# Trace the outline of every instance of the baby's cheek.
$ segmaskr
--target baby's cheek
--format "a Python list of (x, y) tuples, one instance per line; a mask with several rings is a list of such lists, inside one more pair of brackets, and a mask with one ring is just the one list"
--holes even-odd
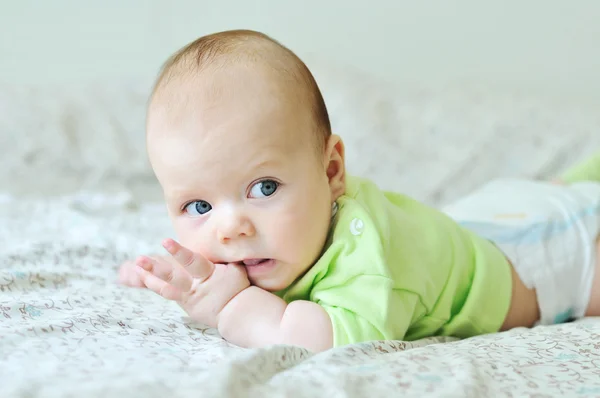
[(174, 223), (174, 227), (178, 240), (180, 244), (194, 252), (203, 253), (208, 246), (208, 240), (203, 235), (205, 231), (201, 228), (201, 224), (196, 220), (188, 218), (186, 219), (182, 218), (177, 220)]
[(313, 221), (310, 215), (306, 215), (299, 212), (292, 211), (281, 214), (276, 217), (275, 221), (272, 225), (272, 229), (271, 233), (278, 242), (279, 247), (285, 247), (290, 253), (307, 252), (306, 246), (310, 241), (310, 235), (312, 231), (312, 225)]

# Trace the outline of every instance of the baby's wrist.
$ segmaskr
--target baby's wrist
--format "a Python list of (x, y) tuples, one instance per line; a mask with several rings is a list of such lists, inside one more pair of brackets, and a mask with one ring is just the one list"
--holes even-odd
[(241, 290), (230, 299), (223, 307), (219, 313), (217, 317), (217, 328), (219, 332), (224, 338), (229, 339), (225, 336), (229, 336), (229, 331), (236, 323), (235, 319), (240, 317), (235, 313), (239, 312), (240, 308), (241, 301), (244, 292), (252, 287), (249, 283), (248, 286)]

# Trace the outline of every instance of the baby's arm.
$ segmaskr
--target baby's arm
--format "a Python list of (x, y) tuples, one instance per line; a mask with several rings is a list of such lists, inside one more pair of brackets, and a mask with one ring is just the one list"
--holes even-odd
[(300, 346), (313, 351), (323, 351), (333, 347), (333, 334), (332, 325), (328, 314), (320, 305), (307, 301), (294, 301), (288, 304), (282, 299), (271, 293), (254, 286), (250, 286), (231, 299), (221, 312), (218, 324), (218, 330), (224, 338), (236, 344), (247, 347), (254, 347), (272, 344), (283, 344)]
[(321, 351), (332, 347), (333, 343), (332, 325), (328, 315), (319, 305), (306, 301), (295, 301), (289, 304), (275, 295), (250, 284), (244, 268), (234, 264), (213, 264), (198, 254), (192, 252), (170, 239), (163, 244), (175, 261), (159, 261), (158, 259), (142, 256), (136, 262), (135, 272), (140, 279), (142, 285), (167, 299), (176, 301), (194, 319), (209, 326), (217, 328), (223, 337), (234, 344), (246, 347), (258, 347), (274, 344), (285, 344), (301, 346), (313, 351)]

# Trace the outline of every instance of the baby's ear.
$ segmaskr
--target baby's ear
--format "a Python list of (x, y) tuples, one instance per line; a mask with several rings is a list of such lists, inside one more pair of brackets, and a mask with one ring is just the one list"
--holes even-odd
[(342, 139), (337, 135), (331, 135), (328, 140), (325, 153), (325, 163), (326, 173), (329, 181), (329, 185), (331, 193), (331, 200), (334, 201), (340, 196), (345, 193), (345, 158), (344, 160), (345, 152), (344, 145)]

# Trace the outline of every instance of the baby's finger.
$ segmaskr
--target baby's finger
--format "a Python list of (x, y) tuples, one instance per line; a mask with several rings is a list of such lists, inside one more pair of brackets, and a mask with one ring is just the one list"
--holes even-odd
[(172, 282), (173, 276), (173, 267), (178, 264), (173, 261), (168, 261), (172, 259), (167, 259), (156, 256), (140, 256), (136, 261), (138, 265), (150, 272), (156, 276), (168, 282)]
[(141, 267), (137, 266), (135, 270), (146, 287), (151, 290), (168, 300), (180, 301), (182, 297), (181, 291), (174, 286), (164, 281)]
[(173, 286), (181, 291), (186, 292), (191, 289), (193, 281), (193, 276), (180, 265), (174, 262), (161, 261), (145, 256), (140, 256), (136, 261), (136, 265), (141, 268), (150, 273), (157, 278)]
[(167, 239), (163, 241), (163, 246), (177, 261), (180, 264), (195, 278), (200, 279), (201, 282), (209, 278), (212, 274), (214, 270), (214, 264), (206, 259), (202, 256), (189, 250), (178, 243), (171, 239)]
[(135, 266), (134, 262), (128, 262), (119, 267), (118, 278), (117, 283), (129, 287), (141, 288), (145, 287), (143, 283), (135, 271)]

